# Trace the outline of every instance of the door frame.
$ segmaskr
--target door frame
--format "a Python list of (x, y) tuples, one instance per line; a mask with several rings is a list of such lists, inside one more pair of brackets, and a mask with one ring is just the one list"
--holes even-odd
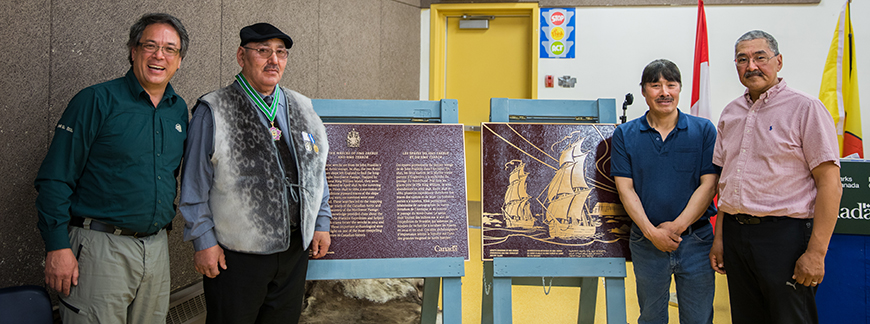
[(464, 14), (473, 15), (504, 15), (523, 16), (528, 15), (531, 19), (532, 28), (529, 30), (531, 43), (529, 47), (531, 51), (530, 91), (531, 99), (537, 99), (537, 78), (539, 42), (539, 33), (540, 13), (538, 3), (470, 3), (468, 4), (432, 4), (430, 8), (430, 38), (429, 69), (429, 100), (437, 100), (444, 99), (446, 76), (446, 39), (447, 17), (460, 16)]

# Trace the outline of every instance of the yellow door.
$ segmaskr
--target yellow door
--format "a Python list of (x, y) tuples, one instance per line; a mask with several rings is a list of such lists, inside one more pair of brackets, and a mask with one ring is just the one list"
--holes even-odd
[[(531, 99), (530, 60), (530, 17), (497, 17), (490, 21), (490, 29), (458, 29), (460, 18), (448, 18), (447, 23), (445, 85), (444, 97), (459, 100), (459, 122), (469, 126), (479, 126), (481, 122), (487, 122), (489, 117), (490, 98), (498, 97)], [(466, 131), (466, 159), (468, 179), (468, 200), (480, 201), (481, 191), (480, 131)]]
[[(459, 122), (469, 126), (479, 126), (481, 122), (488, 122), (490, 98), (496, 97), (532, 99), (536, 97), (536, 84), (533, 80), (536, 70), (536, 25), (537, 4), (457, 4), (453, 5), (432, 5), (432, 67), (430, 85), (430, 100), (437, 100), (445, 98), (459, 100)], [(466, 131), (466, 157), (468, 200), (480, 201), (481, 174), (480, 169), (480, 131)], [(462, 15), (477, 17), (491, 16), (488, 29), (459, 29), (459, 22)]]
[[(494, 97), (534, 99), (537, 95), (535, 77), (537, 73), (537, 22), (538, 8), (536, 3), (491, 4), (432, 4), (430, 11), (430, 100), (457, 99), (459, 107), (459, 122), (465, 125), (479, 127), (481, 122), (489, 121), (490, 99)], [(464, 323), (481, 323), (482, 281), (481, 243), (480, 230), (481, 170), (480, 131), (465, 131), (467, 183), (469, 206), (469, 240), (470, 258), (465, 267), (465, 276), (462, 280), (462, 310)], [(462, 16), (491, 16), (488, 29), (459, 29), (459, 22)], [(530, 314), (542, 314), (539, 305), (525, 305), (523, 300), (539, 297), (541, 287), (534, 287), (534, 295), (514, 294), (514, 304), (517, 309), (530, 307), (534, 309)], [(514, 317), (517, 323), (527, 322), (523, 314), (515, 309)], [(575, 289), (571, 294), (576, 306), (578, 293)]]

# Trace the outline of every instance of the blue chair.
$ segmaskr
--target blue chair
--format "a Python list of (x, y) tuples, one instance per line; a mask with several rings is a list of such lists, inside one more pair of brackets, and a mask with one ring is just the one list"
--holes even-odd
[(0, 288), (0, 322), (14, 324), (22, 323), (31, 324), (53, 324), (53, 319), (52, 309), (49, 295), (43, 287), (32, 285)]

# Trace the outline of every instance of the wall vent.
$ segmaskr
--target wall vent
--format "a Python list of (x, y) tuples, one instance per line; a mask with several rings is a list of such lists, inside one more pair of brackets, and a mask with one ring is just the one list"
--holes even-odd
[(201, 281), (188, 287), (174, 293), (170, 297), (170, 303), (166, 321), (167, 324), (196, 324), (205, 323), (206, 313), (206, 305)]

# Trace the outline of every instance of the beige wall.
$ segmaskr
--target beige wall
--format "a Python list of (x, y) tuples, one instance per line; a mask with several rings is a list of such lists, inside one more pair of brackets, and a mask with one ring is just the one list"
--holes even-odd
[[(282, 84), (313, 98), (352, 99), (417, 99), (419, 95), (420, 0), (203, 0), (193, 1), (137, 0), (100, 1), (90, 0), (31, 0), (7, 2), (0, 8), (0, 43), (5, 47), (0, 53), (0, 69), (4, 75), (0, 92), (0, 236), (0, 287), (43, 283), (44, 246), (36, 228), (35, 193), (32, 182), (49, 145), (55, 124), (72, 95), (90, 85), (122, 76), (129, 67), (125, 46), (130, 25), (146, 12), (167, 12), (181, 19), (190, 34), (191, 48), (171, 83), (191, 107), (200, 95), (229, 83), (239, 70), (235, 57), (240, 27), (259, 22), (272, 23), (293, 37), (294, 43)], [(199, 279), (192, 266), (192, 245), (180, 241), (183, 224), (179, 215), (174, 222), (175, 230), (171, 234), (173, 289), (181, 288)]]

